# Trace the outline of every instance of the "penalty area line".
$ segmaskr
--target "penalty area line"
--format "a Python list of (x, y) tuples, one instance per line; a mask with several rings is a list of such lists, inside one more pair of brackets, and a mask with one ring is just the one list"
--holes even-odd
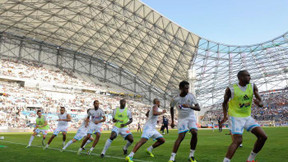
[[(20, 145), (27, 146), (27, 144), (19, 143), (5, 140), (1, 140), (0, 142), (15, 144)], [(105, 155), (105, 159), (106, 157), (111, 158), (125, 160), (125, 158), (119, 157), (117, 156)], [(47, 149), (60, 151), (61, 149), (50, 147), (47, 148)], [(153, 162), (151, 161), (147, 161), (135, 159), (133, 159), (133, 161), (146, 162)], [(77, 153), (77, 151), (71, 150), (65, 150), (62, 152), (70, 152)], [(100, 154), (92, 153), (91, 154), (91, 155), (100, 156)], [(31, 146), (29, 147), (34, 147), (43, 148), (43, 146)], [(85, 154), (87, 153), (82, 152), (81, 154)]]

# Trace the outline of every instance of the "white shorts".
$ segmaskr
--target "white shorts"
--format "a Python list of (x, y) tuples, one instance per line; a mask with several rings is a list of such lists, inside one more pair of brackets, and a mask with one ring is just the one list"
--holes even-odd
[(163, 137), (155, 128), (148, 127), (144, 127), (143, 132), (141, 138), (145, 138), (149, 140), (151, 138), (153, 138), (153, 140), (156, 140), (160, 138), (164, 138)]
[(232, 134), (241, 134), (242, 136), (244, 129), (244, 127), (247, 131), (251, 131), (253, 128), (261, 126), (250, 116), (248, 117), (231, 117), (230, 115), (229, 120), (230, 127), (231, 133)]
[(97, 123), (97, 125), (93, 123), (90, 123), (89, 125), (87, 134), (93, 134), (94, 131), (94, 134), (99, 133), (101, 134), (102, 130), (101, 126), (103, 125), (98, 125)]
[(75, 136), (74, 137), (75, 140), (81, 140), (85, 135), (86, 137), (87, 133), (88, 129), (84, 127), (80, 127), (82, 128), (79, 128)]
[(38, 134), (42, 132), (43, 135), (47, 135), (48, 131), (49, 130), (38, 129), (38, 128), (34, 131)]
[(129, 129), (128, 127), (123, 128), (119, 128), (115, 126), (112, 128), (112, 132), (115, 132), (117, 135), (117, 137), (119, 133), (125, 140), (126, 136), (128, 136), (130, 134), (132, 134)]
[(178, 133), (181, 133), (186, 132), (192, 129), (194, 129), (198, 130), (197, 127), (196, 121), (195, 117), (188, 117), (190, 118), (178, 119), (178, 123), (177, 127), (178, 129)]
[(56, 136), (61, 132), (63, 133), (63, 132), (67, 133), (68, 126), (59, 126), (54, 130), (53, 135), (57, 135)]

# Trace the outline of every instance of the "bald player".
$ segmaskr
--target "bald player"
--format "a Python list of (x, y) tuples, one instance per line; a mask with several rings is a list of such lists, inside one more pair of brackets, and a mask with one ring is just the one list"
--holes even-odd
[[(225, 92), (223, 105), (223, 111), (224, 117), (222, 121), (221, 120), (221, 125), (227, 121), (229, 116), (229, 121), (230, 123), (232, 136), (233, 136), (231, 145), (229, 147), (223, 162), (230, 162), (234, 154), (239, 146), (242, 142), (242, 138), (243, 130), (245, 129), (250, 132), (251, 132), (257, 137), (257, 141), (255, 142), (254, 147), (249, 156), (246, 162), (254, 162), (257, 154), (263, 147), (267, 139), (267, 137), (264, 131), (256, 121), (251, 116), (251, 112), (252, 102), (254, 101), (255, 104), (260, 107), (263, 107), (263, 103), (259, 94), (256, 84), (250, 83), (251, 78), (249, 73), (246, 69), (241, 71), (239, 71), (237, 75), (239, 82), (228, 87)], [(253, 96), (255, 97), (253, 101)]]
[(165, 143), (165, 140), (161, 134), (156, 129), (157, 122), (159, 114), (160, 115), (162, 115), (167, 112), (165, 111), (167, 110), (159, 111), (160, 103), (159, 99), (155, 98), (153, 101), (153, 105), (154, 104), (150, 109), (148, 116), (148, 119), (145, 124), (143, 129), (143, 133), (139, 142), (136, 144), (131, 152), (125, 159), (128, 162), (133, 162), (133, 157), (134, 155), (141, 146), (143, 145), (151, 138), (156, 141), (153, 145), (146, 149), (147, 154), (151, 156), (152, 157), (154, 157), (152, 150)]

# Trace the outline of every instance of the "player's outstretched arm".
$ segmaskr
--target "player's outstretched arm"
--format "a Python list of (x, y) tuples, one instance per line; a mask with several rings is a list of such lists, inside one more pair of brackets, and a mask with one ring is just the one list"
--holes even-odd
[(71, 117), (70, 114), (67, 114), (67, 120), (66, 118), (67, 122), (69, 122), (71, 121)]
[(132, 123), (133, 122), (133, 118), (130, 118), (128, 122), (124, 124), (121, 124), (121, 127), (124, 127)]
[(262, 107), (263, 107), (263, 103), (258, 91), (258, 89), (255, 83), (254, 86), (253, 91), (256, 99), (254, 99), (254, 102), (257, 106)]
[(149, 115), (150, 110), (148, 110), (145, 115), (146, 115), (147, 118)]
[(115, 124), (117, 121), (119, 121), (114, 118), (112, 120)]
[(196, 111), (200, 111), (201, 110), (199, 104), (198, 103), (196, 104), (195, 105), (190, 107), (192, 109)]
[(105, 114), (103, 117), (102, 115), (102, 119), (94, 122), (96, 123), (94, 124), (102, 123), (100, 122), (105, 122), (106, 120)]
[(228, 119), (227, 113), (228, 109), (228, 105), (229, 99), (231, 96), (231, 92), (228, 86), (225, 91), (224, 98), (224, 100), (222, 104), (223, 112), (224, 117), (220, 123), (221, 125), (225, 123)]
[(34, 132), (38, 127), (39, 129), (39, 125), (35, 124), (35, 126), (33, 130)]
[(101, 122), (105, 122), (106, 120), (106, 116), (104, 115), (103, 114)]
[(171, 126), (173, 129), (175, 125), (174, 124), (174, 107), (172, 107), (170, 108), (171, 120)]
[(111, 120), (115, 123), (119, 121), (115, 119), (116, 109), (114, 109), (112, 115), (113, 119)]
[(89, 119), (90, 117), (89, 114), (85, 120), (85, 126), (86, 128), (89, 124)]
[(185, 104), (181, 105), (181, 109), (186, 110), (184, 109), (188, 110), (186, 109), (192, 109), (196, 111), (200, 111), (201, 110), (199, 104), (198, 103), (196, 104), (193, 106), (194, 105)]
[(153, 106), (153, 115), (156, 116), (161, 115), (167, 112), (166, 111), (166, 110), (161, 111), (163, 112), (158, 112), (158, 107), (157, 106)]
[(43, 125), (40, 127), (42, 128), (48, 125), (48, 122), (46, 120)]

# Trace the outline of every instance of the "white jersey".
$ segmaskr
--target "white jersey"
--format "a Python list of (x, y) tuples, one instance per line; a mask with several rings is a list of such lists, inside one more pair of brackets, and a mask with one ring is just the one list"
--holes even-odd
[[(61, 126), (61, 127), (66, 126), (68, 126), (68, 121), (58, 121), (58, 127)], [(64, 114), (60, 114), (62, 113), (58, 114), (58, 118), (61, 119), (67, 119), (67, 113), (65, 112)]]
[[(88, 116), (89, 116), (91, 121), (92, 121), (94, 124), (96, 120), (97, 121), (101, 120), (104, 115), (105, 117), (105, 115), (102, 109), (98, 108), (97, 110), (93, 109), (92, 109), (88, 112)], [(101, 123), (96, 124), (100, 126), (103, 124)]]
[(178, 111), (178, 119), (182, 119), (192, 117), (194, 117), (194, 110), (190, 108), (185, 108), (181, 105), (186, 104), (190, 106), (197, 104), (197, 101), (195, 97), (192, 93), (188, 93), (185, 97), (181, 97), (180, 95), (177, 96), (173, 99), (172, 100), (170, 104), (171, 108), (172, 107), (176, 106), (176, 108)]
[[(77, 132), (75, 136), (74, 135), (74, 139), (79, 140), (80, 140), (85, 136), (87, 135), (87, 130), (88, 132), (89, 124), (86, 128), (85, 126), (86, 120), (88, 116), (88, 114), (82, 121), (82, 123), (80, 127), (79, 127)], [(90, 122), (89, 123), (90, 125)]]
[(88, 118), (88, 114), (82, 121), (82, 123), (78, 129), (79, 129), (83, 128), (88, 129), (88, 128), (91, 123), (90, 119), (87, 127), (85, 127), (87, 116)]
[[(144, 127), (144, 128), (149, 127), (154, 129), (156, 127), (158, 118), (158, 115), (153, 115), (153, 107), (151, 107), (150, 110), (148, 117), (148, 119), (145, 124)], [(160, 111), (158, 109), (157, 107), (157, 111)]]

